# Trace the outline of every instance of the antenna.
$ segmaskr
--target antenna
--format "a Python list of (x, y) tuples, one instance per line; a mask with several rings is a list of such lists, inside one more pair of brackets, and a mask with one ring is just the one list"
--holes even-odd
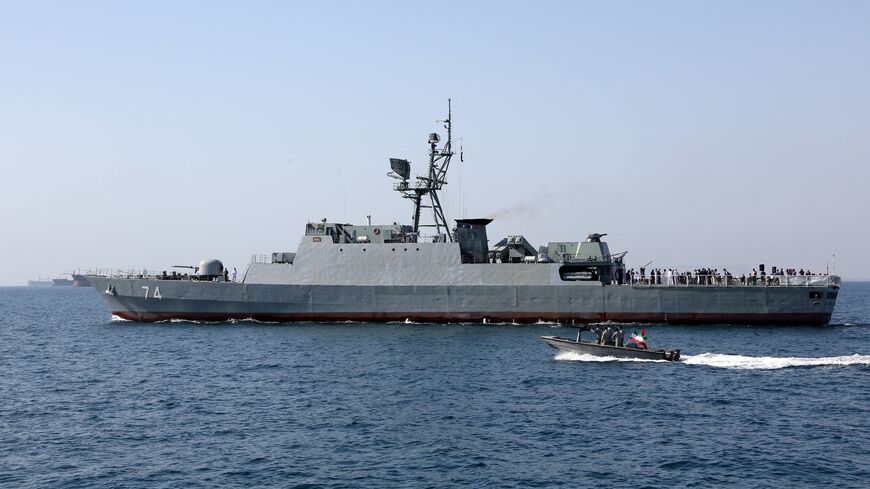
[[(437, 235), (442, 235), (442, 230), (448, 241), (454, 241), (437, 192), (447, 183), (445, 179), (453, 155), (452, 146), (452, 101), (448, 97), (448, 119), (436, 121), (442, 123), (447, 132), (447, 140), (439, 149), (438, 145), (441, 141), (441, 136), (434, 132), (429, 134), (428, 142), (429, 146), (429, 159), (428, 170), (425, 176), (418, 176), (413, 187), (408, 181), (410, 173), (410, 161), (396, 158), (390, 158), (392, 171), (387, 174), (400, 181), (394, 184), (394, 189), (413, 202), (413, 232), (419, 236), (419, 227), (434, 227)], [(433, 220), (432, 224), (420, 224), (421, 208), (428, 208), (432, 210)]]

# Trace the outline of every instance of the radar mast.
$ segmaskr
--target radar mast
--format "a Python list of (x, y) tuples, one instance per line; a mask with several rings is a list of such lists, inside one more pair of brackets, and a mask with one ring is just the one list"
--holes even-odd
[[(448, 116), (446, 120), (439, 120), (447, 131), (447, 140), (439, 149), (438, 145), (441, 141), (440, 135), (434, 132), (429, 134), (429, 162), (427, 175), (415, 177), (417, 181), (412, 185), (409, 181), (410, 173), (410, 162), (404, 159), (390, 158), (391, 170), (388, 175), (400, 181), (393, 185), (395, 190), (400, 192), (404, 198), (410, 199), (413, 204), (413, 232), (419, 236), (419, 227), (430, 227), (435, 228), (436, 239), (443, 235), (447, 241), (454, 241), (437, 192), (447, 183), (445, 179), (453, 154), (452, 147), (452, 114), (451, 99), (448, 98)], [(433, 222), (429, 224), (420, 224), (421, 208), (432, 209)]]

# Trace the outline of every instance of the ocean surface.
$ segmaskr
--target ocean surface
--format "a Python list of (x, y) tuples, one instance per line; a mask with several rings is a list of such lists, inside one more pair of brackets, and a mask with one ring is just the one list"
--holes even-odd
[(558, 356), (538, 338), (542, 335), (574, 336), (574, 330), (553, 325), (514, 325), (169, 323), (149, 324), (113, 321), (93, 288), (0, 288), (0, 488), (375, 487), (729, 487), (733, 488), (870, 487), (870, 282), (843, 284), (832, 324), (826, 327), (648, 326), (652, 346), (682, 348), (685, 362), (608, 361), (575, 355)]

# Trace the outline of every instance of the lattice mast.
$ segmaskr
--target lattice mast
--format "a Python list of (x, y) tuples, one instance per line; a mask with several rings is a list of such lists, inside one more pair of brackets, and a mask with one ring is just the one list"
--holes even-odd
[[(425, 176), (418, 176), (414, 185), (410, 185), (408, 181), (410, 174), (410, 162), (402, 159), (390, 158), (392, 171), (388, 175), (401, 181), (394, 185), (394, 189), (398, 191), (405, 197), (413, 201), (413, 232), (418, 234), (421, 227), (434, 227), (437, 235), (444, 235), (448, 241), (454, 241), (437, 192), (448, 183), (445, 179), (453, 155), (452, 146), (452, 112), (451, 99), (448, 99), (448, 116), (446, 120), (439, 120), (447, 131), (447, 140), (439, 149), (438, 144), (442, 141), (438, 133), (429, 133), (429, 160), (428, 171)], [(431, 224), (420, 224), (422, 208), (432, 209), (433, 220)]]

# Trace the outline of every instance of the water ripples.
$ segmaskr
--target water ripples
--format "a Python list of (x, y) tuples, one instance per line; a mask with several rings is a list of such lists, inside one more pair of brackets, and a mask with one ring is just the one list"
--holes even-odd
[(11, 487), (479, 487), (694, 487), (865, 486), (870, 477), (870, 434), (866, 425), (870, 395), (866, 386), (870, 354), (865, 339), (870, 318), (870, 286), (845, 285), (832, 327), (650, 327), (652, 344), (682, 349), (685, 362), (621, 362), (557, 356), (538, 338), (543, 335), (573, 336), (573, 330), (549, 324), (524, 326), (392, 324), (265, 325), (248, 322), (209, 324), (182, 322), (147, 324), (111, 321), (93, 291), (77, 289), (0, 289), (0, 440), (0, 485)]

